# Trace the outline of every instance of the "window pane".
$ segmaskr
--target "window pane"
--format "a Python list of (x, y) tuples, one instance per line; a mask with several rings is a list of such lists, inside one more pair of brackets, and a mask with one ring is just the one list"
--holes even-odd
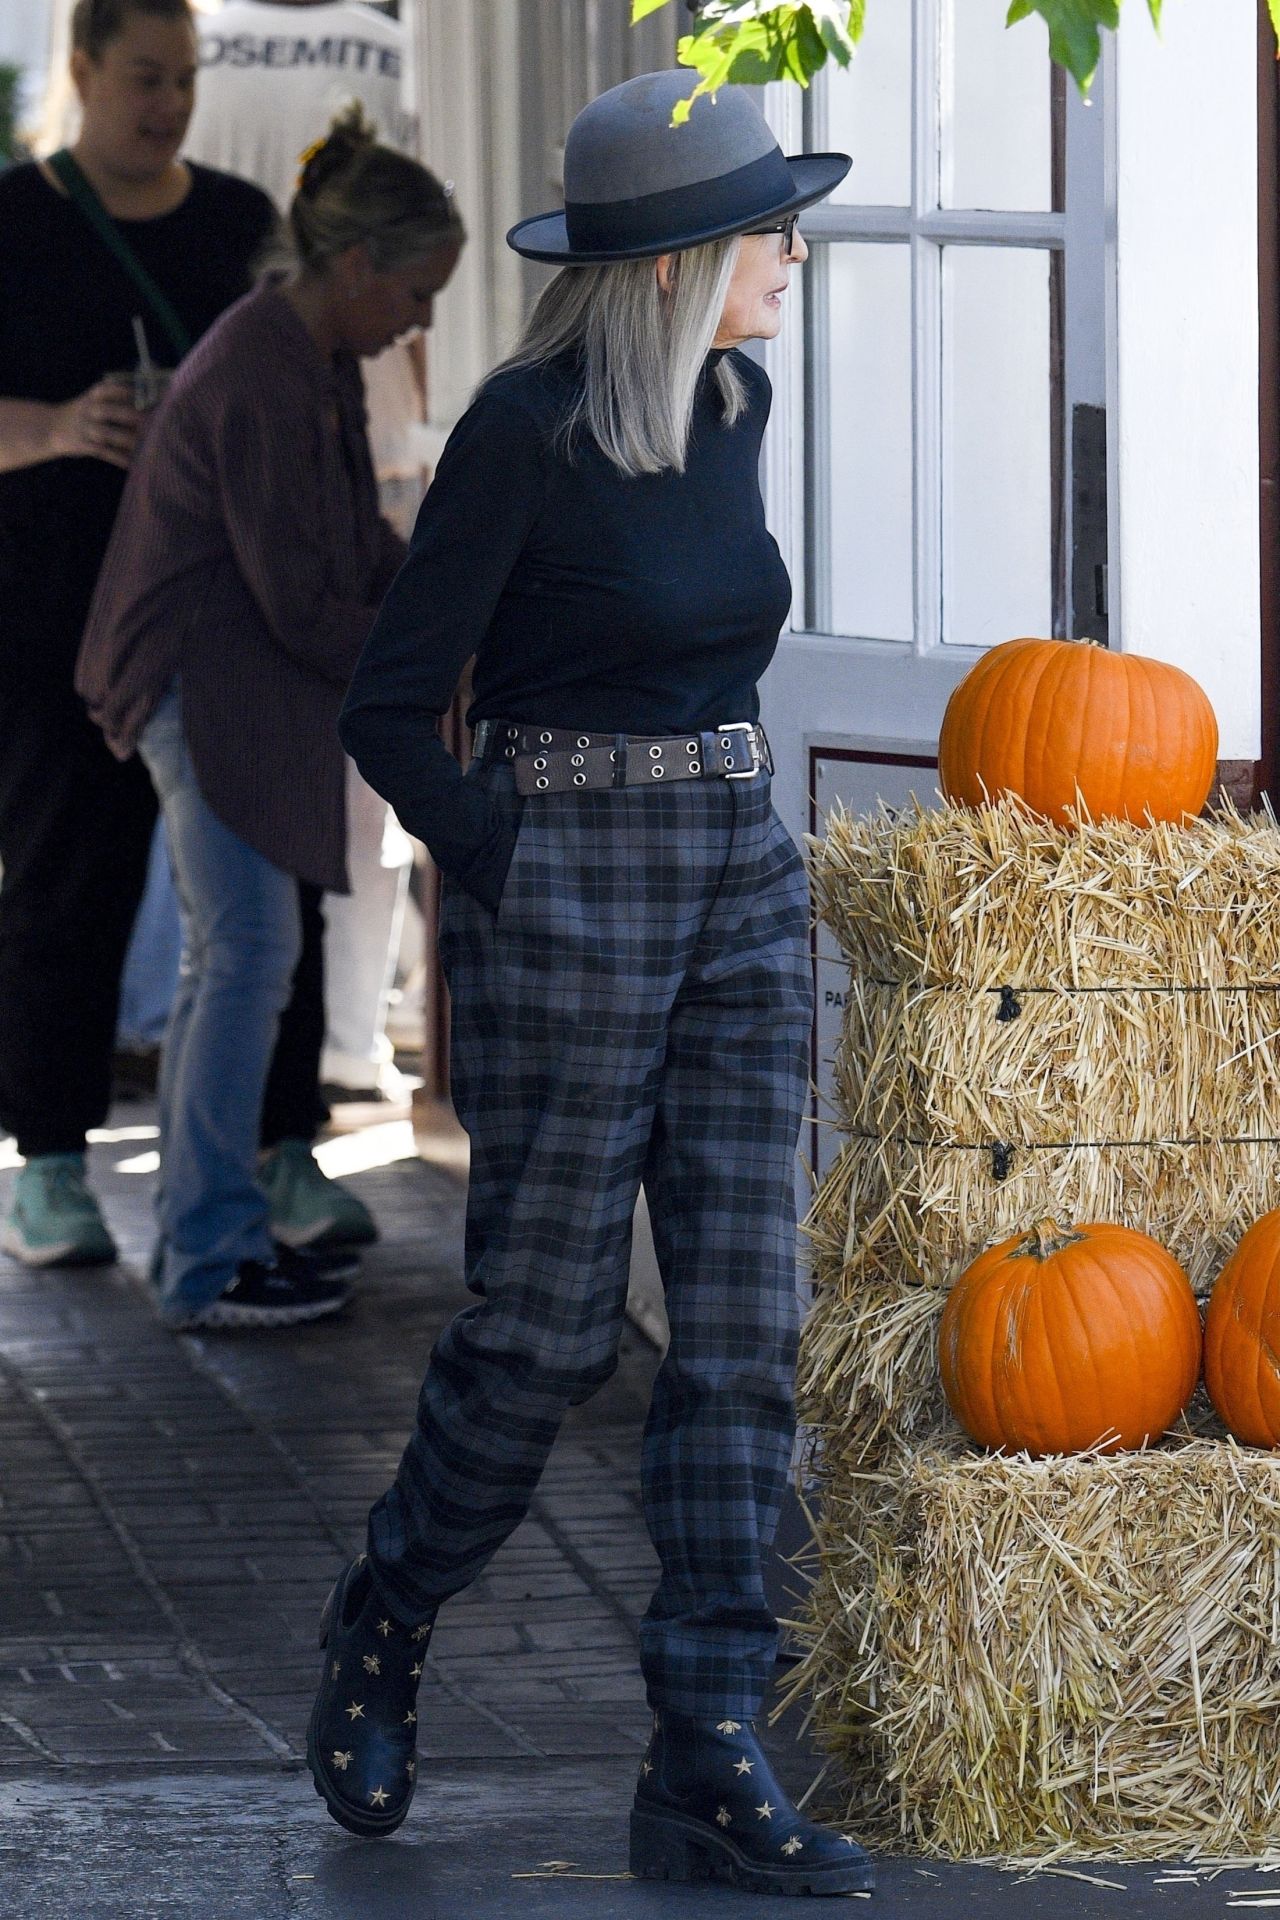
[(826, 409), (829, 485), (830, 622), (834, 632), (859, 637), (910, 641), (914, 627), (912, 463), (911, 272), (910, 251), (905, 245), (840, 244), (828, 248), (828, 322), (827, 365), (818, 367), (818, 389)]
[(942, 205), (957, 209), (1047, 211), (1052, 207), (1052, 134), (1051, 71), (1042, 21), (1030, 19), (1006, 30), (1007, 0), (943, 0)]
[(908, 0), (883, 0), (868, 9), (863, 38), (848, 70), (830, 62), (819, 84), (825, 91), (821, 146), (853, 155), (853, 168), (832, 199), (847, 204), (909, 206), (911, 199), (912, 49), (911, 7)]
[(1052, 551), (1050, 255), (1043, 251), (955, 246), (943, 253), (943, 638), (954, 645), (985, 646), (1016, 636), (1052, 633)]

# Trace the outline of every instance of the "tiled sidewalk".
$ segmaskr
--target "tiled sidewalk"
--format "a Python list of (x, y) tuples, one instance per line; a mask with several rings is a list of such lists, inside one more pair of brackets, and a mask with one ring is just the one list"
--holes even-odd
[[(148, 1245), (155, 1148), (145, 1110), (129, 1105), (93, 1154), (93, 1174), (127, 1261), (109, 1272), (32, 1274), (0, 1258), (0, 1911), (51, 1920), (487, 1920), (666, 1915), (761, 1920), (796, 1911), (795, 1902), (627, 1881), (626, 1810), (648, 1722), (636, 1665), (636, 1625), (656, 1572), (638, 1501), (637, 1444), (656, 1356), (629, 1332), (615, 1380), (567, 1423), (529, 1518), (477, 1584), (442, 1613), (420, 1699), (423, 1785), (410, 1820), (392, 1842), (356, 1842), (327, 1820), (302, 1764), (305, 1722), (317, 1673), (316, 1617), (334, 1571), (360, 1540), (366, 1508), (394, 1471), (432, 1338), (465, 1298), (459, 1277), (463, 1190), (453, 1175), (406, 1159), (353, 1178), (384, 1227), (348, 1319), (291, 1334), (172, 1337), (153, 1318), (140, 1275)], [(990, 1870), (885, 1863), (878, 1906), (897, 1915), (1220, 1913), (1230, 1880), (1169, 1896), (1138, 1871), (1103, 1871), (1128, 1894), (1065, 1878), (1026, 1885)], [(774, 1736), (782, 1772), (796, 1790), (808, 1783), (816, 1763), (794, 1740)], [(13, 1161), (0, 1147), (0, 1205), (7, 1204)]]
[[(449, 1174), (406, 1161), (357, 1179), (384, 1228), (384, 1244), (367, 1263), (358, 1308), (341, 1321), (280, 1335), (171, 1336), (153, 1319), (140, 1279), (151, 1179), (119, 1168), (140, 1158), (137, 1138), (95, 1147), (95, 1179), (133, 1270), (37, 1274), (3, 1263), (0, 1317), (0, 1767), (188, 1768), (298, 1765), (317, 1668), (314, 1621), (334, 1571), (361, 1542), (364, 1513), (394, 1471), (434, 1332), (464, 1297), (458, 1276), (463, 1190)], [(639, 1511), (633, 1443), (653, 1360), (645, 1343), (630, 1333), (619, 1377), (565, 1432), (528, 1520), (481, 1582), (443, 1614), (429, 1667), (433, 1690), (423, 1718), (423, 1756), (475, 1760), (637, 1749), (645, 1726), (635, 1666), (635, 1621), (652, 1583), (654, 1561)]]

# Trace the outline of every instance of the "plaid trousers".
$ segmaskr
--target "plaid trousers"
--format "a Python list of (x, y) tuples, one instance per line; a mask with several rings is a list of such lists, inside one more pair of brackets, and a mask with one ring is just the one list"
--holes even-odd
[(656, 1381), (642, 1448), (643, 1502), (662, 1575), (641, 1627), (641, 1660), (651, 1705), (701, 1715), (751, 1717), (759, 1708), (776, 1654), (777, 1625), (765, 1599), (761, 1567), (789, 1472), (798, 1318), (794, 1157), (806, 1094), (812, 1000), (807, 886), (801, 857), (771, 805), (769, 777), (517, 798), (508, 766), (472, 768), (520, 827), (498, 914), (446, 883), (439, 945), (452, 996), (452, 1093), (473, 1147), (466, 1233), (466, 1283), (477, 1297), (438, 1338), (421, 1392), (416, 1426), (393, 1485), (369, 1517), (372, 1572), (394, 1612), (413, 1622), (469, 1583), (523, 1517), (566, 1409), (587, 1399), (614, 1371), (624, 1314), (633, 1208), (645, 1183), (672, 1337)]

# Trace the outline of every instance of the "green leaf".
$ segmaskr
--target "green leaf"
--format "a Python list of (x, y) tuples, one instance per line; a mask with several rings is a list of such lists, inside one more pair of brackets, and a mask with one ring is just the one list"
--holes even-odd
[[(805, 87), (830, 58), (847, 67), (863, 33), (867, 0), (702, 0), (693, 31), (679, 40), (679, 61), (699, 73), (698, 85), (673, 116), (677, 123), (687, 119), (695, 99), (728, 83), (757, 83), (784, 78)], [(1083, 93), (1088, 91), (1101, 56), (1101, 33), (1118, 29), (1122, 0), (1008, 0), (1007, 23), (1010, 27), (1037, 15), (1048, 28), (1050, 57), (1072, 74)], [(671, 0), (632, 0), (633, 21), (645, 17)], [(1163, 0), (1146, 0), (1151, 21), (1158, 31), (1162, 22)], [(1280, 0), (1267, 0), (1271, 20), (1280, 39)], [(908, 0), (873, 0), (874, 6), (905, 6)]]
[(682, 38), (677, 49), (680, 62), (693, 68), (701, 78), (688, 99), (677, 104), (672, 124), (684, 123), (698, 98), (728, 84), (760, 84), (784, 78), (803, 86), (825, 64), (830, 48), (810, 4), (773, 5), (767, 8), (745, 4), (727, 5), (724, 0), (710, 0), (700, 31)]
[(864, 30), (866, 0), (811, 0), (807, 10), (827, 52), (843, 66), (848, 66)]
[[(1074, 76), (1081, 92), (1087, 92), (1097, 67), (1101, 51), (1100, 29), (1114, 30), (1119, 24), (1120, 0), (1012, 0), (1005, 23), (1011, 26), (1035, 14), (1041, 15), (1048, 25), (1051, 58)], [(1161, 0), (1149, 0), (1157, 15)]]

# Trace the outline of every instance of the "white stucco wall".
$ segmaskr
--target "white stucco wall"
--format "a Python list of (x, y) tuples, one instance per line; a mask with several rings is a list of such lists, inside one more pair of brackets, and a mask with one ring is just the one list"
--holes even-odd
[(1110, 50), (1114, 179), (1114, 300), (1109, 387), (1112, 644), (1174, 662), (1197, 676), (1217, 710), (1223, 759), (1255, 759), (1260, 751), (1256, 11), (1254, 0), (1173, 0), (1158, 39), (1141, 10), (1131, 6)]

